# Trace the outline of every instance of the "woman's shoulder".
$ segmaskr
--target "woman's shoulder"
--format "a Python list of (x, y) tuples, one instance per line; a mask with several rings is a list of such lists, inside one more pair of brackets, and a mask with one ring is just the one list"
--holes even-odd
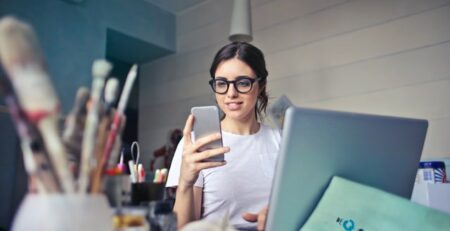
[(281, 131), (277, 128), (272, 127), (266, 124), (261, 123), (261, 133), (264, 134), (274, 136), (278, 138), (282, 137), (281, 136)]
[(262, 129), (266, 131), (280, 133), (280, 130), (277, 128), (271, 126), (264, 123), (262, 123), (260, 124)]

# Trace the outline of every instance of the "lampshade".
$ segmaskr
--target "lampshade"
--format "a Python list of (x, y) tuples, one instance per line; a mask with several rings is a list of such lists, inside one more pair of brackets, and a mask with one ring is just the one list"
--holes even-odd
[(232, 13), (230, 30), (229, 39), (231, 41), (237, 41), (248, 42), (252, 41), (252, 36), (251, 13), (251, 9), (250, 0), (234, 0)]

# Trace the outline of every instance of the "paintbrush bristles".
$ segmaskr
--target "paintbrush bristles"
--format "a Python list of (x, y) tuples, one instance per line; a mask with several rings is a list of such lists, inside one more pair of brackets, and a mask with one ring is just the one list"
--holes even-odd
[[(39, 65), (43, 65), (42, 53), (40, 49), (38, 44), (37, 39), (34, 35), (34, 32), (30, 26), (26, 24), (21, 22), (13, 17), (9, 16), (3, 18), (0, 22), (0, 58), (4, 65), (6, 70), (10, 72), (9, 67), (11, 67), (16, 63), (24, 63), (30, 60), (34, 61), (38, 60), (40, 62)], [(25, 60), (24, 57), (29, 57)]]
[(117, 99), (119, 87), (119, 82), (116, 78), (112, 78), (107, 81), (105, 88), (104, 96), (106, 104), (113, 104), (116, 99)]
[(102, 60), (95, 60), (93, 64), (92, 71), (92, 75), (94, 78), (98, 77), (102, 78), (106, 78), (109, 73), (112, 69), (112, 64), (109, 62), (105, 60), (101, 59)]
[(0, 21), (0, 60), (11, 81), (20, 102), (27, 112), (39, 110), (54, 111), (59, 105), (59, 101), (48, 76), (37, 40), (31, 27), (12, 17), (6, 17)]

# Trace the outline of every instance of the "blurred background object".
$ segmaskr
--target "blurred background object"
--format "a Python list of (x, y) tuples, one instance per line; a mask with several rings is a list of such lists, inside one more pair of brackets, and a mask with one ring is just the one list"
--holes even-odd
[[(153, 152), (153, 157), (150, 161), (150, 171), (154, 172), (156, 168), (165, 168), (169, 169), (177, 146), (182, 137), (182, 131), (179, 129), (173, 129), (168, 132), (167, 138), (167, 142), (161, 147), (157, 149)], [(162, 158), (162, 163), (158, 160), (161, 160)]]

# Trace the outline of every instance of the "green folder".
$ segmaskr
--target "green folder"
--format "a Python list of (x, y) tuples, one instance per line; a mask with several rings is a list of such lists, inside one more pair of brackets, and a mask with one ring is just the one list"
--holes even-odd
[(367, 186), (334, 176), (331, 182), (317, 206), (302, 228), (299, 230), (306, 231), (393, 231), (437, 231), (450, 230), (450, 215), (437, 210), (420, 205), (400, 197), (372, 187)]

